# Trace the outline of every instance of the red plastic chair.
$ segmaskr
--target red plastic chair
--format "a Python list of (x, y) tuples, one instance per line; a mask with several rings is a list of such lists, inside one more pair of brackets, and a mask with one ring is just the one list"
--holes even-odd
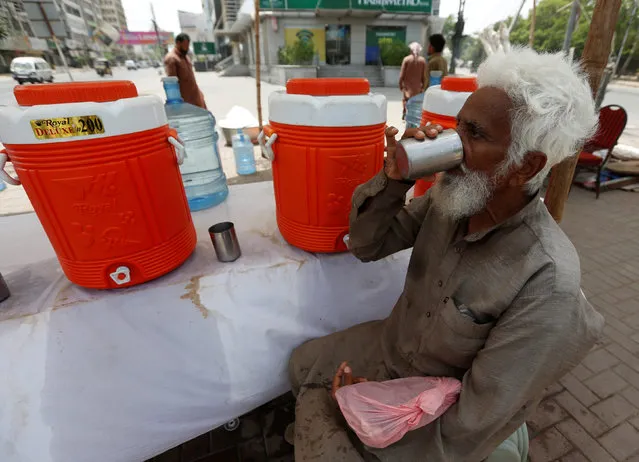
[[(627, 113), (623, 107), (616, 105), (609, 105), (600, 109), (599, 114), (599, 126), (595, 136), (588, 141), (584, 146), (582, 151), (579, 155), (578, 166), (596, 172), (596, 182), (595, 186), (596, 198), (599, 198), (601, 183), (601, 173), (611, 156), (613, 148), (615, 147), (627, 123)], [(592, 153), (599, 150), (607, 150), (606, 155), (602, 158)]]

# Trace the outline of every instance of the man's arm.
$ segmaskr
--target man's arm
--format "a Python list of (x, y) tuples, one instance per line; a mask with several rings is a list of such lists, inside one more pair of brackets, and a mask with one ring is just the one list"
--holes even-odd
[[(368, 182), (355, 189), (350, 216), (350, 236), (349, 250), (362, 261), (374, 261), (401, 250), (411, 247), (414, 243), (422, 223), (430, 206), (430, 195), (415, 199), (405, 207), (405, 197), (408, 190), (413, 186), (413, 182), (402, 181), (395, 155), (397, 142), (395, 138), (398, 132), (395, 127), (387, 127), (385, 131), (387, 156), (385, 162), (384, 170)], [(434, 138), (442, 131), (442, 127), (437, 125), (416, 129), (412, 128), (405, 130), (404, 137), (413, 137), (417, 139)]]
[[(491, 331), (484, 347), (478, 354), (469, 371), (465, 374), (459, 400), (441, 418), (422, 429), (409, 433), (397, 445), (415, 456), (405, 460), (416, 460), (420, 457), (429, 462), (475, 462), (483, 460), (524, 422), (530, 411), (528, 407), (540, 398), (544, 389), (563, 376), (580, 362), (596, 341), (603, 327), (603, 319), (588, 303), (584, 297), (561, 292), (544, 295), (543, 285), (539, 284), (516, 299)], [(384, 450), (394, 451), (393, 447)]]
[(177, 67), (178, 67), (177, 63), (175, 59), (171, 57), (167, 57), (164, 62), (165, 66), (165, 72), (167, 76), (173, 76), (177, 77)]
[(430, 84), (430, 75), (429, 64), (427, 60), (425, 60), (424, 71), (422, 78), (423, 79), (422, 86), (424, 92), (429, 86)]
[(405, 197), (412, 184), (388, 178), (386, 172), (382, 171), (372, 179), (356, 189), (352, 201), (352, 207), (350, 216), (349, 247), (351, 253), (364, 262), (378, 260), (401, 250), (412, 247), (430, 204), (430, 195), (415, 199), (405, 207)]
[(399, 88), (402, 92), (404, 88), (404, 82), (407, 64), (407, 61), (405, 57), (404, 59), (401, 66), (399, 78)]

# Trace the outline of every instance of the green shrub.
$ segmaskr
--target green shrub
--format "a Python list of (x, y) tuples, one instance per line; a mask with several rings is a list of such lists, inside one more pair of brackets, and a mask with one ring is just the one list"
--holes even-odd
[(383, 66), (401, 66), (404, 58), (411, 53), (408, 46), (402, 41), (395, 40), (393, 41), (385, 41), (380, 43), (380, 52)]
[(286, 65), (290, 64), (290, 60), (291, 60), (289, 51), (290, 47), (280, 47), (278, 50), (278, 64), (282, 65)]
[(308, 65), (312, 64), (315, 53), (314, 45), (311, 41), (297, 40), (294, 44), (284, 47), (280, 47), (278, 51), (278, 60), (279, 64), (292, 65)]

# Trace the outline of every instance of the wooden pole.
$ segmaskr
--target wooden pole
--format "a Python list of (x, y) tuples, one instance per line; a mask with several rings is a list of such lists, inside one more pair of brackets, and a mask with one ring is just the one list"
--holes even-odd
[(533, 5), (531, 21), (529, 36), (529, 47), (533, 49), (534, 41), (535, 30), (536, 16), (536, 0), (533, 0)]
[(261, 93), (261, 61), (260, 38), (260, 0), (254, 0), (255, 8), (255, 54), (256, 76), (257, 109), (257, 116), (260, 133), (262, 130), (262, 116)]
[[(604, 70), (607, 64), (611, 49), (614, 31), (621, 5), (621, 0), (597, 0), (594, 10), (590, 27), (582, 58), (582, 67), (587, 75), (593, 96), (596, 96)], [(578, 159), (577, 154), (554, 166), (551, 173), (549, 186), (545, 196), (545, 204), (553, 217), (558, 223), (562, 219), (565, 202), (569, 193)]]

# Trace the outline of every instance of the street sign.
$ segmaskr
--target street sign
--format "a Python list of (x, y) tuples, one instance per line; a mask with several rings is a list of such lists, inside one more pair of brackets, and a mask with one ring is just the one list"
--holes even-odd
[(194, 55), (212, 55), (216, 54), (216, 48), (214, 42), (193, 42)]
[(62, 38), (67, 37), (67, 30), (63, 21), (61, 14), (53, 0), (23, 0), (24, 9), (31, 24), (35, 37), (46, 39), (54, 36)]
[(260, 0), (260, 7), (266, 10), (277, 9), (300, 10), (313, 10), (317, 9), (340, 10), (374, 10), (399, 13), (414, 13), (431, 14), (432, 8), (432, 0), (318, 0)]

